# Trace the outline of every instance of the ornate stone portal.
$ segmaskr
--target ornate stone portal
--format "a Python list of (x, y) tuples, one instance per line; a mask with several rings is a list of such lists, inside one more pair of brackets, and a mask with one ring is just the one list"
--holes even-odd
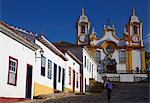
[(117, 64), (115, 59), (112, 59), (112, 54), (113, 54), (115, 50), (111, 45), (108, 45), (103, 48), (103, 49), (106, 55), (103, 61), (103, 64), (104, 72), (109, 73), (116, 73), (117, 72), (116, 69), (116, 64)]
[(116, 73), (117, 72), (116, 69), (116, 64), (117, 64), (115, 59), (112, 59), (111, 55), (106, 55), (104, 60), (103, 61), (104, 72), (109, 73)]

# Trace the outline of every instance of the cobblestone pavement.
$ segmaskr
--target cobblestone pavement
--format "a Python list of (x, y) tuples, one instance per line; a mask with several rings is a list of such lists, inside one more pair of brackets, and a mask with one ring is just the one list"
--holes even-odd
[[(114, 88), (113, 89), (111, 97), (110, 103), (150, 103), (150, 99), (149, 94), (150, 90), (149, 83), (120, 83)], [(35, 100), (29, 103), (107, 103), (106, 90), (104, 90), (100, 93), (95, 94), (79, 95), (73, 95), (69, 97), (60, 98), (54, 99), (39, 100)]]
[[(136, 84), (130, 83), (119, 83), (118, 86), (117, 86), (113, 89), (110, 103), (149, 103), (150, 99), (149, 91), (150, 93), (149, 83), (134, 83)], [(65, 98), (63, 98), (55, 100), (48, 100), (43, 103), (107, 103), (106, 92), (106, 91), (105, 89), (102, 93), (98, 94), (77, 96)]]

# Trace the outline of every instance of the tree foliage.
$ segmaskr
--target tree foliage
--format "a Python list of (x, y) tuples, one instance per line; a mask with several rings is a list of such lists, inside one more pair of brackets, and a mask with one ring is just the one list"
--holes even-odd
[(145, 58), (146, 66), (150, 65), (150, 52), (147, 52), (146, 50), (145, 54)]

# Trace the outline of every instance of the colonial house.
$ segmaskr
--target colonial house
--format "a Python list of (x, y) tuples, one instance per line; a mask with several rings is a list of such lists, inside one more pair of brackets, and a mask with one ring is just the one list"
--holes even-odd
[(42, 35), (36, 34), (31, 33), (33, 32), (28, 32), (24, 30), (15, 27), (11, 27), (15, 30), (20, 33), (33, 43), (39, 46), (40, 49), (37, 50), (34, 57), (35, 57), (35, 60), (36, 68), (34, 72), (34, 96), (39, 96), (37, 95), (44, 94), (53, 93), (57, 91), (62, 91), (64, 86), (64, 80), (62, 80), (66, 77), (64, 77), (65, 67), (65, 62), (68, 60), (64, 54), (59, 50), (50, 42)]
[(99, 75), (98, 70), (98, 65), (96, 61), (94, 59), (90, 54), (88, 48), (84, 47), (83, 52), (83, 71), (84, 79), (85, 87), (85, 91), (89, 91), (90, 80), (91, 78), (98, 82), (99, 82), (99, 80), (98, 73)]
[(90, 82), (89, 82), (91, 78), (94, 79), (94, 80), (99, 82), (100, 81), (99, 76), (101, 74), (99, 74), (97, 69), (98, 67), (97, 63), (92, 56), (89, 51), (87, 47), (85, 46), (77, 46), (77, 45), (65, 42), (57, 42), (53, 44), (55, 45), (55, 46), (59, 48), (64, 49), (64, 48), (68, 50), (73, 54), (81, 61), (82, 61), (81, 70), (81, 74), (80, 74), (82, 78), (81, 77), (81, 81), (84, 81), (80, 83), (83, 83), (83, 92), (89, 91), (89, 88)]
[[(9, 67), (7, 71), (7, 72), (2, 69), (2, 73), (8, 73), (8, 79), (6, 83), (3, 79), (5, 77), (6, 79), (6, 76), (2, 76), (2, 80), (1, 80), (3, 84), (2, 87), (4, 91), (2, 93), (4, 94), (1, 97), (24, 98), (33, 98), (33, 96), (36, 96), (42, 94), (54, 93), (56, 91), (62, 91), (64, 86), (64, 79), (63, 81), (65, 75), (63, 73), (65, 72), (66, 62), (68, 60), (64, 54), (59, 50), (43, 36), (41, 35), (36, 35), (30, 32), (28, 32), (24, 30), (16, 28), (17, 27), (10, 26), (2, 22), (1, 23), (1, 33), (4, 33), (1, 36), (1, 47), (3, 47), (2, 51), (1, 51), (4, 57), (3, 58), (4, 60), (1, 60), (2, 64), (7, 64), (8, 61), (8, 65), (1, 65), (5, 67), (5, 66)], [(6, 44), (7, 46), (8, 47), (4, 47), (2, 44)], [(12, 92), (8, 91), (5, 90), (12, 89)], [(8, 86), (3, 85), (5, 84), (10, 85), (10, 87)], [(13, 91), (18, 91), (17, 93)], [(6, 61), (5, 59), (9, 58)], [(13, 41), (16, 40), (16, 42)], [(14, 52), (9, 52), (12, 51)], [(12, 63), (14, 64), (9, 64)], [(25, 81), (27, 82), (22, 82)]]
[(66, 61), (65, 77), (64, 82), (65, 80), (64, 90), (62, 91), (67, 92), (83, 92), (82, 90), (82, 86), (83, 84), (81, 78), (82, 80), (82, 76), (80, 72), (81, 72), (81, 68), (82, 62), (72, 53), (68, 50), (62, 50), (67, 58), (68, 58), (68, 61)]
[[(34, 89), (34, 96), (37, 96), (41, 94), (45, 94), (57, 92), (61, 91), (68, 92), (80, 92), (80, 67), (79, 63), (82, 64), (82, 62), (77, 59), (71, 52), (62, 50), (62, 52), (59, 50), (42, 35), (36, 35), (30, 32), (30, 33), (20, 29), (13, 27), (15, 30), (21, 33), (26, 37), (32, 42), (38, 45), (40, 49), (37, 50), (35, 54), (35, 58), (36, 68), (34, 74), (35, 74)], [(70, 77), (71, 75), (71, 79)]]
[(110, 24), (104, 25), (103, 32), (100, 38), (97, 38), (97, 34), (94, 30), (94, 28), (91, 33), (90, 31), (91, 29), (90, 28), (91, 24), (88, 19), (84, 12), (84, 10), (82, 7), (82, 13), (78, 20), (76, 24), (77, 34), (76, 38), (77, 42), (76, 41), (77, 45), (83, 46), (87, 46), (91, 54), (99, 64), (99, 69), (101, 72), (108, 73), (144, 73), (146, 69), (145, 66), (145, 52), (142, 37), (142, 23), (138, 16), (136, 16), (134, 8), (132, 11), (132, 14), (129, 19), (125, 28), (123, 33), (122, 38), (117, 37), (115, 32), (116, 30), (115, 26)]
[(68, 60), (66, 56), (51, 43), (43, 36), (41, 35), (36, 38), (35, 43), (40, 46), (41, 50), (36, 52), (36, 68), (35, 73), (34, 90), (34, 96), (36, 96), (42, 94), (54, 93), (56, 91), (62, 91), (64, 86), (64, 81), (65, 75), (64, 75), (66, 67), (65, 62)]
[(16, 31), (4, 22), (0, 21), (0, 51), (1, 55), (0, 62), (0, 100), (2, 102), (6, 100), (9, 101), (17, 100), (27, 98), (33, 98), (34, 90), (34, 70), (36, 69), (35, 64), (35, 53), (39, 48), (39, 47), (31, 42), (26, 38), (22, 36), (19, 32)]

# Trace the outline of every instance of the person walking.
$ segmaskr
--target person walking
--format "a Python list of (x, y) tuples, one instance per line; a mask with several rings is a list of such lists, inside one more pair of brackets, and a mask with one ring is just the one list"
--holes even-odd
[(109, 103), (110, 101), (112, 89), (112, 84), (109, 79), (108, 79), (106, 83), (107, 95), (107, 99)]

